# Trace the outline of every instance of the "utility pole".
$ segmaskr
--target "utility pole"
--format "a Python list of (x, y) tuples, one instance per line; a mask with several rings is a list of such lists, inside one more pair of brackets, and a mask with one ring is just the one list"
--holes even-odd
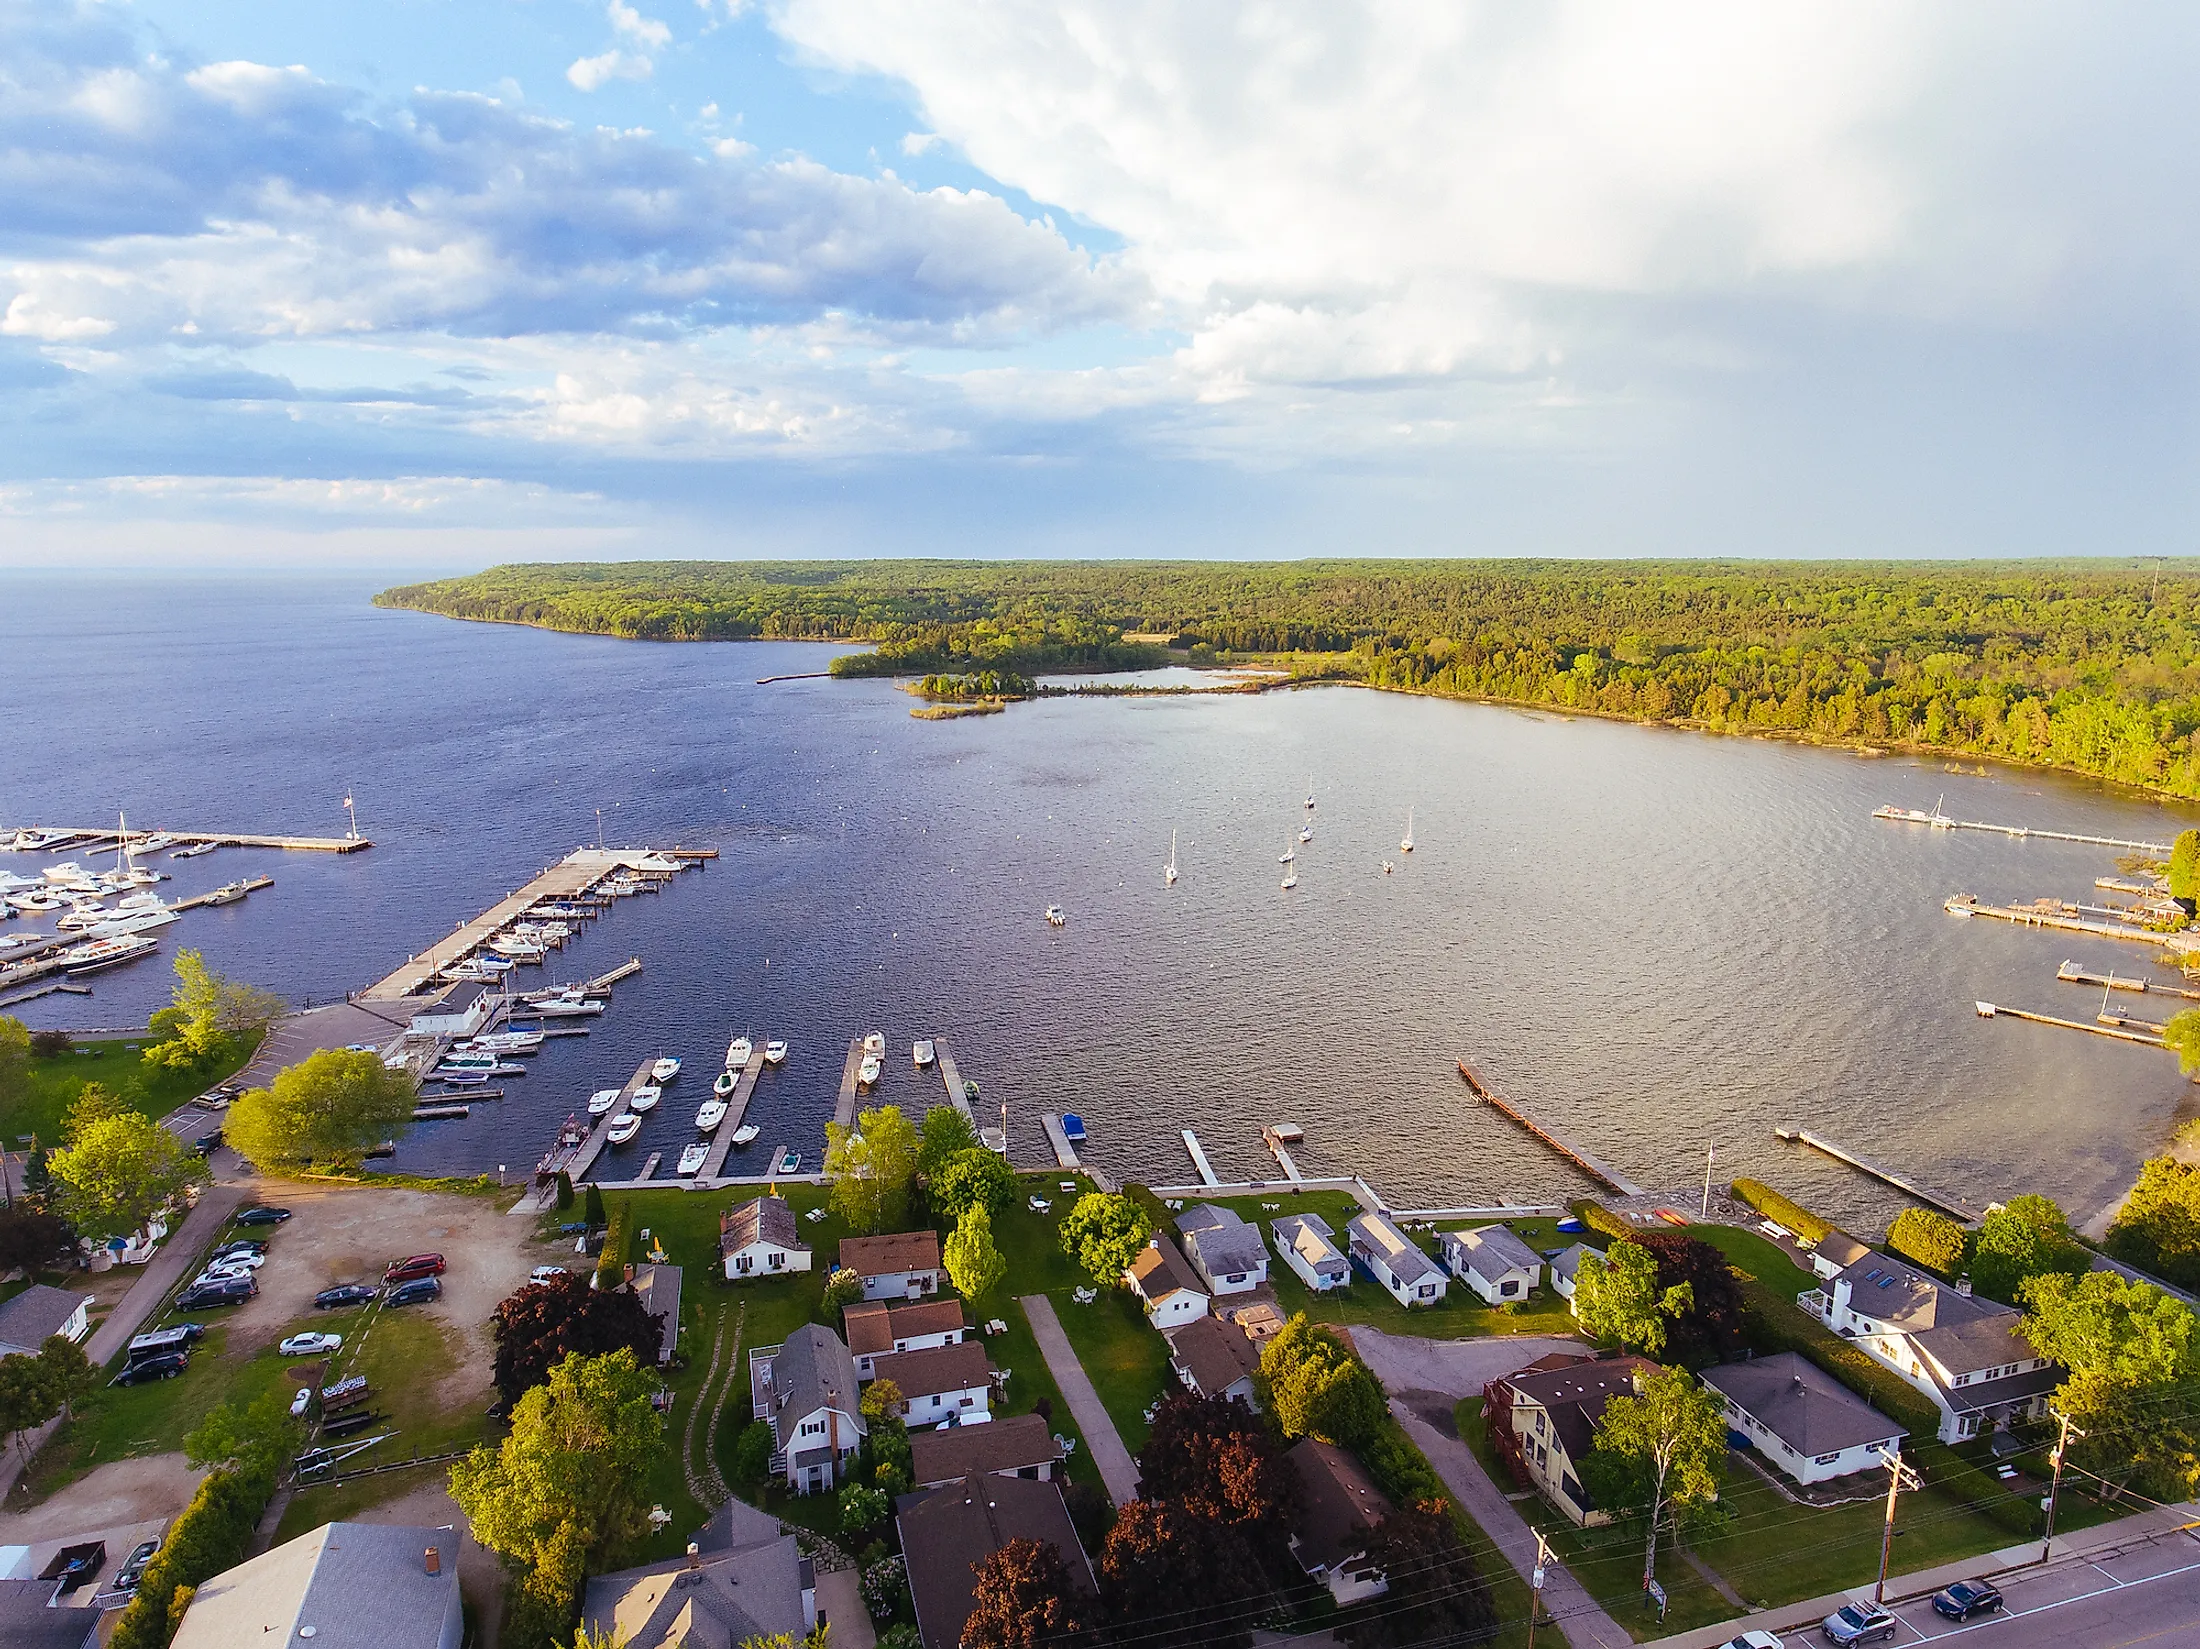
[(1891, 1472), (1878, 1577), (1874, 1595), (1874, 1604), (1883, 1604), (1894, 1529), (1896, 1499), (1899, 1491), (1905, 1487), (1913, 1489), (1922, 1488), (1922, 1480), (1914, 1470), (1903, 1463), (1898, 1446), (1886, 1455), (1886, 1464)]
[(1542, 1609), (1542, 1593), (1548, 1564), (1553, 1560), (1545, 1535), (1539, 1530), (1533, 1530), (1538, 1546), (1538, 1553), (1532, 1577), (1531, 1611), (1525, 1649), (1534, 1649), (1536, 1628)]
[(1715, 1146), (1707, 1146), (1706, 1165), (1700, 1218), (1708, 1220), (1708, 1203), (1711, 1190), (1712, 1166), (1715, 1155)]
[(2074, 1437), (2082, 1439), (2086, 1434), (2074, 1427), (2067, 1414), (2050, 1410), (2060, 1427), (2060, 1435), (2051, 1457), (2053, 1470), (2049, 1495), (2043, 1504), (2046, 1516), (2041, 1563), (2046, 1563), (2050, 1558), (2056, 1509), (2065, 1458), (2070, 1440)]

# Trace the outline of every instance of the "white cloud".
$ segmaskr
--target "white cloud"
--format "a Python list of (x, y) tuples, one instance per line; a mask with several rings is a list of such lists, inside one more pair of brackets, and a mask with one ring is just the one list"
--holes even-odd
[(937, 133), (922, 133), (913, 131), (905, 134), (901, 141), (900, 147), (904, 155), (913, 157), (921, 155), (940, 145), (942, 140)]
[(595, 56), (576, 60), (566, 71), (567, 80), (581, 91), (590, 92), (615, 79), (640, 80), (649, 78), (653, 71), (653, 62), (648, 56), (630, 54), (614, 48)]
[(614, 31), (651, 49), (662, 49), (671, 42), (671, 30), (664, 22), (643, 16), (637, 9), (618, 0), (609, 0), (608, 15)]

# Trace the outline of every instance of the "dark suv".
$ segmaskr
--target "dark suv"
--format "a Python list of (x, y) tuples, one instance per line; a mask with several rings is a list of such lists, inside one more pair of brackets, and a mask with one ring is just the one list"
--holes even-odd
[(439, 1299), (441, 1292), (440, 1281), (431, 1275), (407, 1281), (393, 1289), (386, 1299), (386, 1306), (397, 1307)]

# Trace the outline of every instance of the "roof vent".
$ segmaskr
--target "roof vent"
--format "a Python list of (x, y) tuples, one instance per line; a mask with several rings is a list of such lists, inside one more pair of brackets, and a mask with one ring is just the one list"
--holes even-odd
[(441, 1571), (440, 1549), (434, 1545), (430, 1545), (425, 1548), (424, 1559), (424, 1572), (429, 1575), (438, 1575)]

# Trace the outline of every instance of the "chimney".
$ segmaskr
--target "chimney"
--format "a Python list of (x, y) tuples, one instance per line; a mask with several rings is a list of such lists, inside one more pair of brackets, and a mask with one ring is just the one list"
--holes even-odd
[(1966, 1275), (1957, 1280), (1955, 1286), (1959, 1295), (1966, 1297), (1971, 1297), (1973, 1290), (1971, 1279)]
[(701, 1569), (699, 1544), (695, 1542), (689, 1542), (686, 1548), (688, 1569), (692, 1571)]
[(635, 1279), (636, 1265), (630, 1262), (624, 1266), (624, 1279), (627, 1285), (631, 1287)]
[(441, 1571), (440, 1550), (436, 1545), (430, 1545), (425, 1548), (424, 1561), (424, 1572), (429, 1575), (438, 1575)]

